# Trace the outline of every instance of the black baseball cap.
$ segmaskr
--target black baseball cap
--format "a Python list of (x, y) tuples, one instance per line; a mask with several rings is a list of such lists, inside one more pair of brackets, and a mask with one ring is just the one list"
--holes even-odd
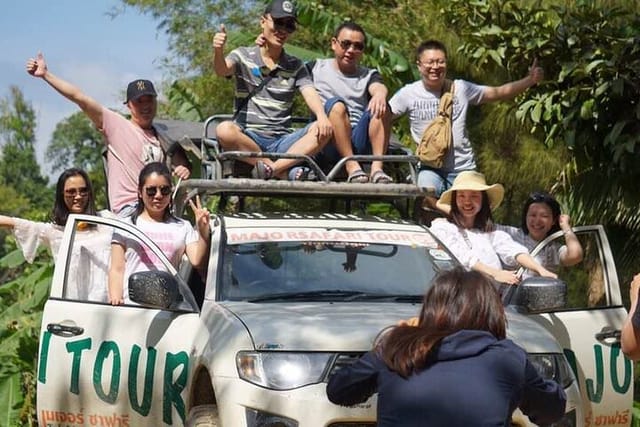
[(297, 11), (295, 5), (292, 1), (288, 0), (273, 0), (267, 7), (265, 10), (265, 15), (270, 14), (273, 18), (277, 19), (284, 18), (290, 18), (297, 19)]
[(145, 95), (149, 95), (157, 97), (157, 93), (151, 81), (142, 79), (138, 79), (133, 81), (128, 84), (126, 101), (123, 103), (127, 104), (130, 100), (135, 100)]

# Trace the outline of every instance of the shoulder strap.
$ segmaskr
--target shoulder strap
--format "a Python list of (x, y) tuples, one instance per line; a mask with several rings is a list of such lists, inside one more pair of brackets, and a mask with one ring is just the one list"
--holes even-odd
[(308, 61), (305, 63), (305, 67), (312, 78), (313, 75), (313, 68), (314, 68), (316, 63), (316, 59), (314, 59), (312, 60)]
[(438, 111), (439, 115), (446, 115), (449, 117), (451, 117), (453, 106), (454, 85), (453, 81), (449, 79), (445, 79), (441, 95), (440, 100)]
[(276, 66), (267, 76), (263, 78), (259, 85), (254, 88), (247, 96), (240, 101), (237, 107), (233, 116), (233, 120), (235, 121), (239, 115), (240, 111), (246, 107), (250, 99), (262, 89), (277, 73), (278, 67)]
[(112, 144), (108, 144), (107, 147), (117, 161), (118, 160), (122, 165), (124, 170), (127, 175), (134, 183), (138, 183), (138, 178), (127, 165), (124, 161), (119, 155), (115, 149)]

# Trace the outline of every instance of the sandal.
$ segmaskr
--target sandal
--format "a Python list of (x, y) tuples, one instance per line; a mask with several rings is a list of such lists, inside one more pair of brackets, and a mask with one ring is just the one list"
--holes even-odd
[(257, 161), (254, 167), (251, 172), (252, 178), (259, 179), (268, 180), (273, 177), (273, 168), (262, 161)]
[(377, 184), (389, 184), (393, 182), (393, 179), (389, 176), (382, 170), (381, 169), (376, 171), (371, 175), (370, 180), (372, 183)]
[(288, 177), (289, 181), (314, 181), (318, 179), (314, 171), (308, 167), (302, 166), (295, 166), (290, 169), (288, 173)]
[(358, 183), (362, 184), (367, 183), (369, 182), (369, 178), (365, 172), (361, 169), (358, 169), (352, 173), (348, 176), (347, 181), (349, 183)]

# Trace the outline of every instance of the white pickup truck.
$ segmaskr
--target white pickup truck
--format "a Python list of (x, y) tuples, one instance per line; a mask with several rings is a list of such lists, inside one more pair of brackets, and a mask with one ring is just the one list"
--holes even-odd
[[(417, 313), (424, 292), (434, 274), (458, 264), (449, 251), (422, 226), (400, 219), (385, 219), (374, 216), (335, 211), (323, 214), (212, 213), (212, 236), (207, 270), (197, 272), (187, 264), (174, 268), (154, 243), (132, 226), (113, 219), (72, 215), (66, 229), (43, 317), (38, 364), (37, 408), (40, 427), (102, 426), (349, 427), (375, 426), (375, 398), (349, 409), (331, 404), (325, 396), (326, 381), (333, 372), (370, 349), (379, 331)], [(586, 254), (581, 264), (559, 272), (562, 282), (530, 277), (504, 299), (508, 315), (508, 336), (527, 350), (530, 358), (544, 376), (560, 382), (569, 396), (565, 416), (557, 426), (630, 425), (633, 389), (632, 363), (621, 354), (619, 342), (620, 328), (626, 314), (610, 249), (601, 226), (575, 228)], [(78, 239), (77, 223), (99, 223), (101, 232), (128, 233), (164, 261), (166, 272), (152, 271), (133, 276), (129, 286), (135, 305), (112, 306), (103, 301), (80, 300), (70, 288), (79, 284), (80, 277), (70, 277), (68, 266), (74, 256), (88, 250), (87, 239)], [(354, 193), (353, 184), (262, 182), (258, 188), (247, 179), (187, 180), (179, 194), (240, 194), (241, 198), (270, 192), (296, 195), (298, 207), (311, 203), (301, 196)], [(405, 191), (403, 185), (375, 186), (362, 186), (369, 196), (394, 197)], [(529, 420), (516, 410), (512, 425), (530, 425)], [(92, 286), (106, 286), (106, 277), (91, 276)]]

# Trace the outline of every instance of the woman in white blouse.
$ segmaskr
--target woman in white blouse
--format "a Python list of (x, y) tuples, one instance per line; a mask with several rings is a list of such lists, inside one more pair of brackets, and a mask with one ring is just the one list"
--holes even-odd
[[(0, 227), (11, 228), (25, 259), (30, 263), (34, 261), (38, 247), (42, 244), (48, 247), (53, 257), (57, 257), (68, 216), (75, 213), (92, 215), (96, 214), (93, 189), (89, 177), (83, 169), (71, 168), (64, 171), (58, 178), (54, 205), (50, 215), (51, 222), (43, 223), (19, 218), (0, 215)], [(66, 298), (107, 302), (106, 274), (108, 270), (110, 234), (95, 227), (88, 227), (78, 230), (72, 251), (72, 260), (70, 264), (65, 294)]]
[(522, 215), (521, 227), (516, 227), (504, 225), (497, 225), (498, 229), (509, 233), (514, 240), (527, 248), (530, 252), (542, 241), (555, 232), (562, 230), (566, 244), (562, 245), (557, 239), (546, 246), (536, 255), (535, 259), (547, 269), (557, 273), (560, 266), (572, 266), (583, 260), (583, 250), (579, 240), (572, 230), (569, 216), (561, 213), (560, 203), (548, 192), (533, 192), (524, 204)]
[(492, 220), (491, 211), (499, 206), (504, 196), (504, 187), (499, 184), (487, 185), (483, 174), (473, 171), (464, 171), (457, 176), (451, 188), (443, 193), (438, 201), (438, 205), (450, 210), (449, 218), (434, 220), (430, 229), (452, 252), (465, 267), (487, 274), (499, 282), (510, 284), (517, 284), (519, 280), (514, 271), (504, 269), (503, 265), (511, 265), (518, 264), (545, 277), (557, 278), (556, 274), (549, 271), (529, 255), (527, 248), (517, 243), (505, 232), (496, 229)]

